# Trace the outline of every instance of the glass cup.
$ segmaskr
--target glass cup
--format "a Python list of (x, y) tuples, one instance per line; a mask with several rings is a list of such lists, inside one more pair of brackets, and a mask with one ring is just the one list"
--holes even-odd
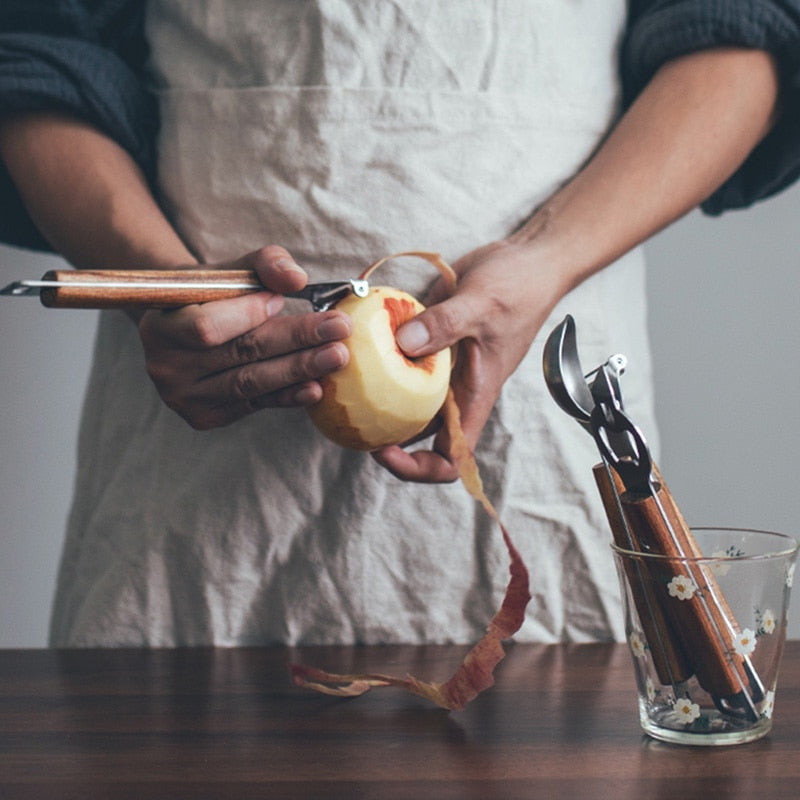
[(646, 733), (659, 740), (690, 745), (718, 745), (743, 743), (763, 737), (771, 728), (778, 672), (786, 635), (788, 609), (798, 547), (797, 541), (786, 535), (758, 530), (694, 528), (693, 533), (704, 558), (672, 557), (631, 551), (612, 544), (622, 591), (626, 631), (638, 689), (640, 724)]

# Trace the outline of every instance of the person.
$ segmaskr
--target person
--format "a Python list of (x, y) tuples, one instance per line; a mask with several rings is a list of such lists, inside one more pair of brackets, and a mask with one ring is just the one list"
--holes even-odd
[(339, 311), (282, 313), (285, 295), (312, 280), (351, 277), (379, 257), (408, 248), (439, 251), (460, 275), (456, 294), (447, 298), (426, 264), (393, 261), (380, 280), (426, 297), (429, 309), (397, 332), (398, 344), (412, 357), (460, 342), (453, 389), (490, 498), (516, 541), (531, 575), (532, 599), (518, 639), (548, 642), (620, 638), (622, 619), (605, 518), (590, 473), (598, 454), (592, 440), (549, 399), (541, 374), (542, 340), (567, 311), (578, 321), (582, 358), (593, 367), (617, 351), (630, 358), (623, 386), (628, 410), (655, 443), (640, 242), (699, 204), (710, 213), (747, 205), (792, 183), (799, 169), (800, 2), (730, 2), (429, 2), (150, 0), (142, 20), (140, 3), (107, 0), (97, 3), (7, 3), (0, 12), (0, 137), (5, 241), (59, 251), (77, 268), (188, 268), (206, 264), (254, 269), (266, 287), (264, 293), (168, 311), (102, 313), (80, 434), (78, 475), (53, 612), (51, 643), (59, 646), (375, 642), (468, 642), (479, 638), (502, 593), (508, 561), (495, 526), (460, 486), (442, 433), (414, 445), (356, 454), (322, 440), (303, 411), (321, 398), (320, 378), (345, 364), (350, 320)]

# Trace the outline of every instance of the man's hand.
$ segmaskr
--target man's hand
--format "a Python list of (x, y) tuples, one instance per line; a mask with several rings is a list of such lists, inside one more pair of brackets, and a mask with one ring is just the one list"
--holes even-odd
[[(410, 357), (425, 355), (459, 343), (452, 380), (453, 392), (461, 413), (462, 428), (469, 446), (474, 449), (503, 385), (528, 351), (534, 337), (563, 291), (558, 272), (547, 263), (538, 263), (532, 251), (509, 240), (478, 248), (452, 265), (458, 276), (458, 287), (452, 297), (443, 299), (444, 286), (441, 280), (426, 301), (430, 307), (398, 330), (397, 341)], [(448, 434), (443, 429), (434, 438), (432, 449), (408, 452), (398, 446), (383, 448), (373, 453), (375, 460), (401, 479), (423, 482), (445, 482), (457, 479), (457, 467), (451, 460)]]
[(143, 314), (138, 324), (149, 375), (165, 403), (196, 429), (208, 429), (226, 425), (263, 408), (313, 405), (321, 399), (322, 391), (317, 379), (345, 365), (350, 353), (341, 341), (352, 332), (349, 317), (335, 310), (279, 316), (284, 304), (283, 294), (300, 290), (308, 281), (305, 273), (282, 247), (268, 246), (230, 263), (213, 265), (218, 268), (255, 269), (266, 291), (167, 311), (152, 310)]
[[(508, 240), (475, 250), (453, 265), (460, 277), (456, 294), (448, 300), (437, 294), (428, 300), (441, 300), (398, 331), (398, 343), (409, 356), (420, 356), (461, 341), (452, 383), (468, 444), (474, 448), (505, 380), (518, 365), (550, 311), (567, 292), (694, 207), (733, 174), (774, 123), (778, 109), (778, 82), (775, 64), (767, 53), (748, 49), (722, 48), (683, 56), (661, 68), (583, 169), (534, 213)], [(401, 479), (437, 482), (456, 478), (445, 433), (437, 434), (432, 450), (410, 453), (396, 447), (376, 451), (375, 459)]]

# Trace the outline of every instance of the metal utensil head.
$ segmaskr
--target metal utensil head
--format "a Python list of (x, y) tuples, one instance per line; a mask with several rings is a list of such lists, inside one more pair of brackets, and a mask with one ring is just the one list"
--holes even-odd
[(614, 466), (628, 489), (645, 491), (651, 478), (652, 464), (647, 444), (641, 432), (625, 413), (619, 379), (627, 364), (625, 356), (616, 354), (586, 376), (583, 371), (577, 349), (576, 321), (568, 314), (563, 321), (553, 330), (546, 341), (543, 356), (543, 369), (547, 386), (556, 403), (568, 414), (577, 420), (593, 437), (604, 460)]
[(15, 281), (0, 289), (0, 295), (13, 296), (39, 296), (41, 288), (39, 281), (26, 281)]
[(564, 319), (550, 334), (545, 343), (543, 353), (543, 370), (546, 384), (551, 395), (559, 407), (584, 425), (588, 427), (595, 403), (581, 367), (577, 347), (575, 322), (571, 315), (567, 315)]
[(328, 310), (351, 293), (360, 298), (366, 297), (369, 293), (369, 284), (367, 280), (361, 279), (343, 280), (308, 284), (305, 288), (297, 292), (285, 295), (292, 298), (308, 300), (311, 304), (314, 311), (324, 311)]
[(625, 365), (624, 355), (612, 357), (597, 370), (590, 390), (595, 404), (591, 418), (591, 426), (597, 444), (605, 460), (616, 469), (627, 490), (645, 493), (651, 491), (652, 461), (647, 443), (641, 431), (624, 411), (619, 380), (621, 372)]

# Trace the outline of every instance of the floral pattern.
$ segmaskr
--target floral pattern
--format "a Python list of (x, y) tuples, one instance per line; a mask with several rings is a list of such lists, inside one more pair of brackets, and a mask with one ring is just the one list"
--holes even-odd
[[(716, 576), (721, 577), (727, 575), (731, 567), (730, 563), (729, 563), (724, 560), (715, 560), (710, 563), (710, 569)], [(714, 559), (725, 559), (726, 555), (724, 551), (716, 551), (710, 556)]]
[(731, 563), (725, 559), (739, 558), (745, 555), (743, 550), (739, 549), (734, 545), (732, 545), (727, 548), (714, 551), (711, 555), (711, 558), (721, 560), (712, 562), (710, 566), (712, 572), (718, 576), (722, 576), (727, 575), (731, 568)]
[(734, 637), (733, 646), (736, 653), (742, 656), (748, 656), (755, 650), (756, 644), (756, 635), (750, 628), (745, 628), (739, 634)]
[(672, 709), (680, 722), (684, 724), (691, 724), (700, 717), (700, 708), (698, 704), (691, 701), (690, 697), (682, 697), (676, 699)]
[(775, 631), (777, 622), (773, 611), (767, 608), (763, 613), (759, 614), (757, 611), (756, 616), (758, 627), (757, 635), (772, 635)]
[(646, 645), (642, 637), (638, 631), (633, 631), (629, 637), (629, 643), (632, 654), (637, 658), (643, 658), (646, 654)]
[[(628, 621), (628, 644), (635, 661), (638, 688), (643, 709), (654, 725), (668, 729), (698, 733), (727, 732), (729, 723), (723, 710), (714, 706), (706, 690), (693, 678), (684, 682), (665, 684), (656, 675), (654, 662), (638, 616), (633, 615)], [(736, 594), (736, 601), (751, 597), (750, 615), (746, 605), (738, 621), (746, 627), (723, 626), (715, 632), (727, 639), (726, 655), (729, 659), (750, 657), (757, 649), (760, 640), (763, 646), (755, 657), (755, 661), (772, 659), (775, 651), (775, 639), (782, 639), (786, 620), (782, 605), (786, 602), (794, 579), (795, 565), (784, 562), (782, 570), (772, 574), (770, 589), (779, 588), (779, 594), (767, 592), (756, 596), (747, 583), (741, 598)], [(735, 570), (736, 560), (746, 555), (736, 544), (712, 553), (711, 561), (699, 563), (696, 568), (690, 563), (659, 576), (660, 590), (666, 588), (669, 599), (661, 601), (675, 610), (674, 625), (691, 624), (695, 612), (706, 613), (706, 602), (712, 603), (717, 600), (710, 571), (719, 577)], [(775, 691), (769, 690), (751, 706), (762, 721), (773, 718)], [(687, 600), (687, 617), (674, 604)], [(780, 571), (784, 572), (785, 590), (780, 590)]]
[(761, 708), (761, 713), (762, 717), (769, 719), (771, 718), (774, 710), (774, 703), (775, 695), (774, 691), (771, 690), (767, 692)]
[(691, 599), (697, 590), (697, 586), (688, 576), (682, 575), (676, 575), (670, 581), (667, 586), (670, 597), (676, 597), (680, 600), (684, 600)]

